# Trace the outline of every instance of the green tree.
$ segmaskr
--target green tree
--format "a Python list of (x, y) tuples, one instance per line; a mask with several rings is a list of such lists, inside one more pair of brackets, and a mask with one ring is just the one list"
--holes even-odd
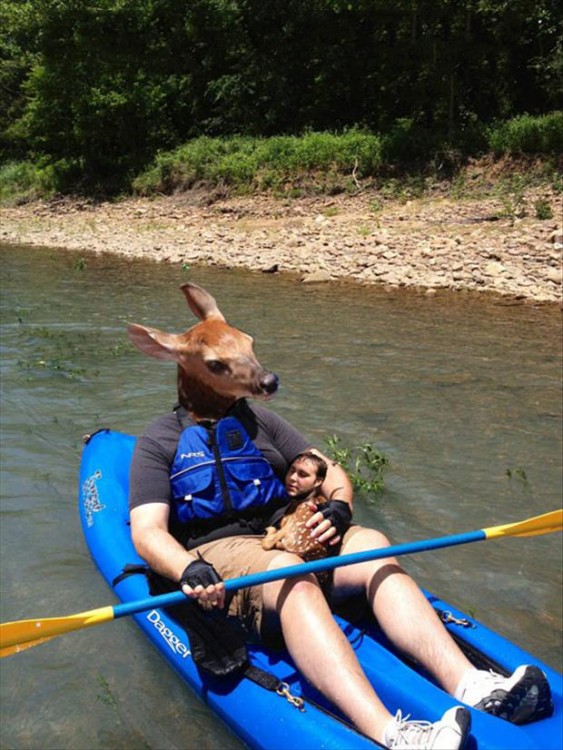
[(67, 0), (4, 0), (1, 11), (0, 74), (4, 108), (0, 120), (0, 148), (3, 159), (28, 156), (50, 166), (62, 187), (83, 185), (88, 189), (119, 190), (161, 150), (170, 149), (197, 136), (300, 134), (307, 130), (336, 131), (357, 127), (389, 135), (388, 153), (402, 159), (427, 158), (446, 144), (474, 154), (483, 145), (484, 126), (525, 113), (539, 115), (561, 107), (563, 56), (561, 44), (563, 6), (553, 0), (335, 0)]

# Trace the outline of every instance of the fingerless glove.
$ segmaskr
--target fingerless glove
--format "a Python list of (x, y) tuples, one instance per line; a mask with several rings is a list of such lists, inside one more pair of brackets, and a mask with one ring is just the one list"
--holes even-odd
[(336, 530), (338, 535), (342, 537), (349, 527), (352, 517), (352, 513), (349, 504), (344, 501), (338, 500), (329, 500), (320, 510), (324, 518), (329, 520)]
[(201, 584), (205, 589), (207, 586), (219, 583), (223, 580), (212, 565), (199, 556), (199, 559), (192, 561), (184, 570), (180, 579), (180, 588), (187, 583), (192, 589)]

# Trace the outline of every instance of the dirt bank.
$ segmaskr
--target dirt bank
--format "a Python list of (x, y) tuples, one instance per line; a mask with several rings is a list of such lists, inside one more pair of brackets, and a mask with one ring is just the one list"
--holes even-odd
[[(560, 196), (545, 188), (520, 195), (518, 201), (508, 198), (454, 199), (439, 195), (409, 200), (388, 200), (369, 190), (358, 195), (282, 200), (261, 196), (249, 198), (228, 198), (210, 203), (208, 194), (195, 192), (151, 199), (132, 199), (117, 203), (93, 203), (76, 200), (43, 202), (2, 209), (1, 242), (63, 247), (88, 252), (105, 252), (183, 264), (202, 264), (296, 273), (309, 283), (348, 278), (366, 284), (419, 287), (434, 293), (443, 288), (496, 293), (527, 301), (562, 304), (563, 213)], [(537, 219), (536, 203), (540, 198), (550, 204), (554, 219)]]

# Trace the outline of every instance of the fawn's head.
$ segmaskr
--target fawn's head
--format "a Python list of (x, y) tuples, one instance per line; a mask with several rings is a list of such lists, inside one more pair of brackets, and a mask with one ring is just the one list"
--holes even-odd
[(134, 324), (128, 326), (128, 337), (141, 351), (160, 359), (177, 361), (178, 367), (178, 393), (180, 403), (195, 417), (201, 419), (219, 419), (238, 398), (245, 397), (270, 398), (278, 389), (278, 379), (276, 375), (262, 367), (254, 354), (252, 337), (227, 323), (214, 298), (203, 288), (193, 283), (185, 283), (181, 288), (192, 311), (201, 321), (182, 334), (165, 333), (157, 329)]

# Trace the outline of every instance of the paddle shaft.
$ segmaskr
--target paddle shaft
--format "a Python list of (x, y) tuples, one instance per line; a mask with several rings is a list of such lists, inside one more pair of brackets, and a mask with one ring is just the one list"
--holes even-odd
[[(231, 591), (304, 575), (333, 570), (337, 568), (394, 556), (398, 556), (485, 540), (487, 536), (483, 529), (470, 532), (398, 545), (316, 560), (309, 562), (260, 572), (241, 577), (233, 578), (225, 581), (225, 590)], [(181, 590), (114, 606), (114, 618), (132, 615), (150, 609), (169, 606), (186, 601), (186, 597)]]
[[(340, 567), (381, 559), (466, 544), (483, 540), (511, 536), (531, 536), (563, 530), (563, 511), (559, 510), (546, 513), (523, 521), (476, 530), (427, 540), (423, 540), (316, 560), (291, 566), (269, 570), (227, 580), (225, 584), (226, 591), (233, 591), (241, 588), (255, 586), (308, 574), (333, 570)], [(114, 618), (130, 615), (157, 607), (165, 607), (185, 601), (185, 595), (180, 591), (114, 606)]]
[[(510, 536), (532, 536), (559, 531), (563, 529), (563, 510), (554, 511), (519, 522), (472, 531), (454, 535), (368, 550), (346, 555), (342, 555), (257, 573), (224, 581), (226, 590), (230, 591), (303, 575), (331, 570), (340, 567), (441, 548), (450, 547), (488, 539)], [(159, 607), (165, 607), (188, 601), (181, 590), (174, 592), (118, 605), (105, 607), (60, 618), (47, 618), (39, 620), (26, 620), (2, 624), (0, 628), (1, 656), (7, 656), (43, 642), (57, 635), (88, 627), (108, 621)]]

